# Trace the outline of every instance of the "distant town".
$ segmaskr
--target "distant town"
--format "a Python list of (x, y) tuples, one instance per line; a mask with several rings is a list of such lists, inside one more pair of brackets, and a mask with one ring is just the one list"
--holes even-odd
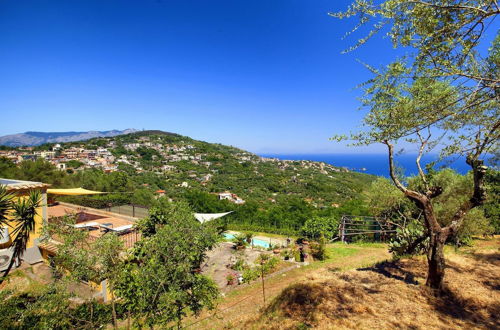
[[(130, 143), (123, 143), (112, 138), (108, 138), (100, 141), (107, 141), (101, 146), (92, 148), (90, 144), (85, 142), (77, 143), (62, 143), (51, 144), (43, 150), (36, 147), (21, 147), (8, 150), (0, 150), (0, 157), (4, 157), (19, 165), (22, 161), (42, 159), (49, 162), (62, 171), (75, 172), (93, 168), (102, 170), (109, 173), (121, 170), (120, 166), (132, 166), (137, 173), (148, 172), (153, 172), (158, 175), (178, 171), (176, 163), (183, 161), (199, 166), (205, 167), (209, 173), (201, 174), (194, 171), (188, 175), (190, 179), (198, 181), (205, 186), (219, 171), (218, 167), (222, 164), (218, 161), (208, 161), (214, 159), (213, 154), (199, 148), (189, 142), (181, 141), (170, 143), (148, 136), (143, 136)], [(262, 157), (245, 151), (240, 150), (233, 155), (241, 163), (272, 163), (280, 170), (314, 169), (325, 175), (330, 176), (331, 171), (336, 172), (350, 172), (345, 168), (339, 168), (326, 163), (303, 160), (282, 160), (275, 158)], [(245, 200), (233, 193), (226, 191), (217, 194), (220, 200), (227, 200), (236, 204), (244, 204)], [(298, 182), (301, 174), (299, 173), (291, 177), (291, 182)], [(189, 183), (185, 181), (178, 185), (184, 188), (189, 188)], [(258, 175), (262, 175), (256, 168), (254, 172)], [(147, 168), (145, 168), (145, 160), (147, 160)]]

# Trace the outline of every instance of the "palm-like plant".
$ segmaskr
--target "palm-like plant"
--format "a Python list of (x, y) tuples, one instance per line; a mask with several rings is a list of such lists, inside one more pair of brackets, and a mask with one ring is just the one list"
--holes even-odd
[(247, 243), (245, 235), (241, 234), (237, 234), (233, 239), (234, 244), (235, 243), (236, 248), (244, 249), (248, 243)]
[(41, 193), (38, 191), (31, 191), (28, 197), (19, 199), (19, 201), (15, 202), (10, 198), (10, 208), (13, 220), (15, 223), (15, 227), (12, 233), (14, 238), (12, 247), (13, 253), (11, 260), (7, 269), (0, 280), (0, 284), (4, 281), (12, 268), (16, 260), (20, 260), (25, 251), (31, 234), (35, 229), (35, 218), (37, 215), (37, 210), (41, 204)]
[(247, 243), (250, 244), (252, 244), (253, 239), (254, 235), (252, 232), (246, 232), (244, 235)]
[[(6, 187), (2, 185), (0, 185), (0, 227), (6, 226), (7, 222), (7, 215), (10, 213), (11, 209), (13, 195), (7, 191)], [(4, 233), (0, 232), (0, 238), (2, 238), (2, 234)]]

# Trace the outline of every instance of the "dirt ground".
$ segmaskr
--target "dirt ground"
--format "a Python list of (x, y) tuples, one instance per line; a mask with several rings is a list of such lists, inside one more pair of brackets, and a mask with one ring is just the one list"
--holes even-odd
[(268, 303), (264, 306), (258, 286), (235, 292), (222, 301), (216, 313), (206, 313), (198, 319), (192, 319), (184, 324), (192, 328), (219, 329), (223, 328), (268, 329), (303, 329), (311, 327), (322, 329), (494, 329), (500, 329), (500, 236), (492, 240), (477, 240), (474, 247), (457, 250), (447, 248), (446, 294), (437, 298), (425, 286), (426, 258), (403, 259), (396, 262), (382, 261), (372, 266), (364, 266), (345, 271), (344, 263), (349, 262), (354, 266), (353, 258), (362, 264), (366, 258), (385, 260), (382, 249), (362, 248), (355, 254), (348, 255), (313, 269), (309, 267), (284, 274), (282, 278), (268, 281)]
[(252, 265), (257, 257), (262, 253), (269, 253), (271, 252), (248, 248), (241, 250), (235, 250), (233, 247), (234, 243), (224, 242), (209, 252), (207, 261), (202, 267), (202, 272), (211, 277), (222, 291), (226, 291), (230, 289), (227, 284), (227, 276), (236, 272), (229, 267), (233, 265), (239, 257), (249, 264)]

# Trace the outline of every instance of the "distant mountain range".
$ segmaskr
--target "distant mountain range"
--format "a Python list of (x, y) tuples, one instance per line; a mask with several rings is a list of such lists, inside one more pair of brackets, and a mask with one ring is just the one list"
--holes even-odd
[(127, 129), (123, 130), (98, 131), (76, 132), (35, 132), (31, 131), (23, 133), (1, 136), (0, 139), (0, 145), (12, 147), (29, 146), (36, 146), (48, 143), (58, 143), (78, 141), (86, 140), (98, 137), (110, 137), (138, 132), (136, 129)]

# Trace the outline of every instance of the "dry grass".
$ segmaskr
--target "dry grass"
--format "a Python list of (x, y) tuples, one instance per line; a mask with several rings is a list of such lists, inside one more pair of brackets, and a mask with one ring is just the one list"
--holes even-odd
[(371, 267), (343, 272), (332, 272), (325, 269), (319, 270), (285, 289), (271, 302), (263, 312), (247, 320), (241, 327), (259, 329), (293, 329), (311, 327), (322, 329), (390, 329), (394, 328), (417, 329), (435, 329), (476, 328), (489, 329), (500, 328), (500, 252), (498, 248), (500, 239), (492, 241), (478, 242), (478, 247), (457, 253), (448, 250), (448, 266), (446, 277), (447, 293), (441, 297), (435, 297), (424, 287), (426, 270), (426, 262), (423, 258), (401, 260), (397, 262), (384, 262)]
[[(318, 262), (308, 266), (295, 269), (285, 273), (274, 276), (266, 280), (266, 297), (268, 303), (283, 292), (284, 289), (311, 276), (319, 272), (334, 272), (340, 270), (362, 267), (390, 258), (390, 254), (387, 251), (387, 246), (381, 244), (374, 246), (364, 246), (336, 244), (331, 244), (328, 249), (331, 256), (329, 260), (322, 262)], [(205, 312), (197, 318), (189, 318), (185, 320), (184, 326), (193, 329), (232, 329), (244, 326), (249, 319), (252, 319), (262, 311), (263, 303), (261, 287), (261, 283), (257, 281), (251, 285), (240, 287), (230, 292), (220, 303), (216, 311)]]

